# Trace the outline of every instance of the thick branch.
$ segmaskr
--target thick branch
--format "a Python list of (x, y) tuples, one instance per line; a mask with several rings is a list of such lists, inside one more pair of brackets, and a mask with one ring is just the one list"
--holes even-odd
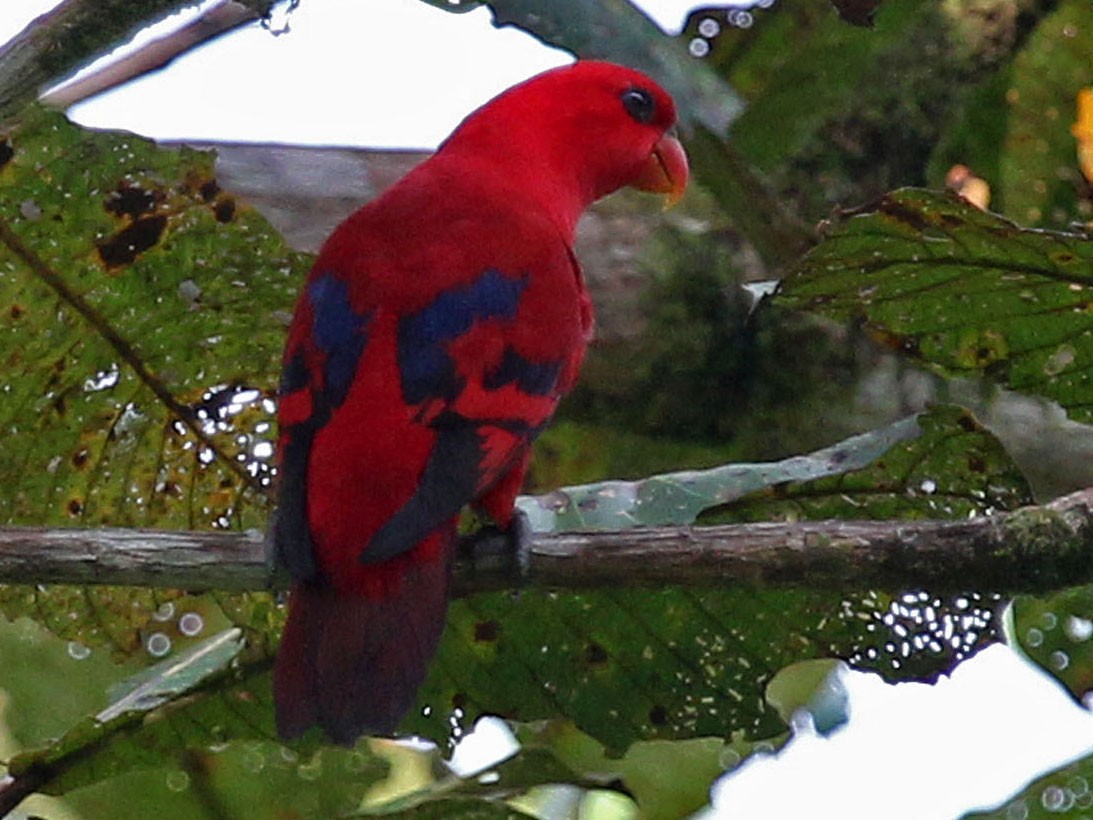
[[(987, 588), (1007, 592), (1031, 591), (1093, 581), (1093, 490), (1086, 490), (1046, 504), (992, 517), (957, 521), (870, 521), (774, 522), (706, 527), (664, 527), (615, 532), (540, 534), (533, 538), (530, 570), (521, 580), (502, 567), (487, 569), (462, 559), (456, 569), (455, 594), (461, 595), (522, 585), (568, 589), (615, 585), (749, 585), (895, 589), (924, 586), (939, 590)], [(285, 585), (268, 570), (261, 533), (173, 532), (103, 529), (99, 530), (0, 528), (0, 583), (110, 583), (200, 589), (253, 590)]]

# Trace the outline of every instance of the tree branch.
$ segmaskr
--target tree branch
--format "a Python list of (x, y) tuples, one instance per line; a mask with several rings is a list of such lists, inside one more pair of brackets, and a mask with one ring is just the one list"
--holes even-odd
[(64, 109), (83, 100), (165, 67), (179, 56), (214, 38), (243, 25), (259, 20), (261, 16), (257, 10), (234, 0), (223, 0), (219, 4), (211, 7), (182, 27), (150, 42), (138, 50), (107, 65), (82, 79), (69, 82), (41, 96), (40, 101), (46, 105)]
[[(995, 516), (956, 521), (857, 521), (771, 522), (703, 527), (659, 527), (616, 532), (537, 534), (532, 539), (530, 568), (521, 579), (503, 566), (488, 567), (464, 557), (457, 564), (454, 583), (456, 596), (523, 586), (575, 589), (616, 585), (761, 585), (840, 589), (857, 588), (903, 589), (922, 586), (937, 590), (989, 589), (1002, 592), (1034, 591), (1093, 581), (1093, 488), (1045, 504)], [(268, 569), (262, 533), (140, 531), (120, 529), (68, 529), (0, 528), (0, 583), (54, 583), (140, 585), (192, 589), (255, 590), (286, 586), (286, 578)]]
[[(125, 41), (142, 28), (187, 5), (192, 5), (192, 0), (64, 0), (57, 7), (33, 20), (8, 43), (0, 45), (0, 124), (37, 97), (42, 86), (72, 73), (115, 46)], [(235, 0), (234, 5), (247, 6), (259, 18), (267, 13), (274, 0)]]

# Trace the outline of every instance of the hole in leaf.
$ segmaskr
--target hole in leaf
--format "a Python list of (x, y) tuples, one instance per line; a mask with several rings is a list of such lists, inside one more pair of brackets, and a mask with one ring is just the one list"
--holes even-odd
[(584, 654), (584, 658), (587, 663), (591, 665), (601, 665), (607, 662), (609, 658), (609, 654), (603, 646), (597, 643), (590, 643), (585, 647)]
[(106, 211), (119, 217), (126, 216), (135, 219), (153, 210), (157, 203), (163, 196), (157, 192), (147, 191), (139, 186), (123, 181), (104, 200), (103, 206)]
[(501, 629), (499, 622), (495, 620), (488, 620), (476, 623), (474, 629), (474, 640), (478, 642), (494, 642), (498, 640)]
[(667, 725), (668, 721), (668, 713), (665, 707), (656, 704), (649, 712), (649, 719), (652, 724), (659, 726)]
[(235, 213), (236, 207), (234, 199), (226, 197), (217, 201), (213, 208), (213, 213), (216, 220), (221, 223), (229, 223), (233, 218)]
[(211, 179), (201, 184), (198, 190), (200, 195), (205, 202), (212, 202), (217, 196), (221, 190), (215, 179)]
[(166, 216), (151, 216), (137, 219), (134, 223), (107, 239), (96, 243), (101, 260), (110, 268), (131, 264), (139, 254), (155, 245), (160, 238), (166, 226)]

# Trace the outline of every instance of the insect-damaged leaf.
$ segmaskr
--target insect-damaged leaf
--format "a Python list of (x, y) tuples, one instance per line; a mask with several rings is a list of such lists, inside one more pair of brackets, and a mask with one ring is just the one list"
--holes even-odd
[(31, 108), (6, 136), (10, 156), (0, 173), (0, 357), (8, 381), (0, 396), (0, 422), (6, 434), (0, 459), (0, 521), (25, 524), (124, 525), (199, 527), (260, 524), (265, 516), (256, 489), (267, 481), (272, 404), (267, 400), (277, 373), (284, 321), (308, 260), (288, 250), (257, 214), (221, 190), (214, 179), (211, 154), (184, 149), (164, 150), (134, 135), (90, 132), (73, 127), (62, 116)]
[(876, 340), (944, 374), (966, 376), (982, 374), (1013, 390), (1038, 394), (1059, 402), (1076, 421), (1093, 421), (1093, 241), (1084, 235), (1023, 229), (1001, 217), (975, 209), (954, 196), (914, 189), (896, 191), (832, 227), (823, 241), (788, 276), (777, 299), (787, 307), (816, 312), (842, 322), (860, 322)]

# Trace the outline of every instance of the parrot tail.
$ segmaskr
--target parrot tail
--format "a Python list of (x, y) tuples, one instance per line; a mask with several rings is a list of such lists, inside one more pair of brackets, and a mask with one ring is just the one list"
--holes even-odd
[(351, 747), (360, 735), (390, 735), (414, 703), (444, 628), (454, 532), (436, 532), (428, 538), (450, 542), (440, 545), (435, 560), (419, 561), (396, 560), (401, 564), (398, 580), (385, 594), (369, 596), (340, 591), (324, 583), (298, 582), (291, 589), (287, 621), (273, 671), (277, 732), (286, 741), (302, 734), (312, 725), (320, 725), (332, 741)]

